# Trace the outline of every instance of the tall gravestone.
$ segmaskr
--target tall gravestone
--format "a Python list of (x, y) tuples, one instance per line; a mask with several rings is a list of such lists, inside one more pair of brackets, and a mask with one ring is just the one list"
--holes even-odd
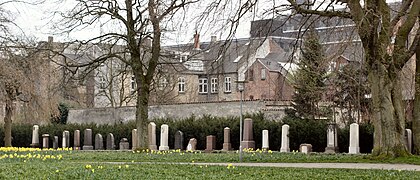
[(68, 148), (70, 145), (70, 135), (69, 131), (65, 130), (62, 135), (63, 135), (62, 138), (62, 148)]
[(74, 144), (74, 150), (80, 150), (80, 146), (81, 148), (80, 143), (81, 145), (80, 140), (80, 130), (75, 130), (74, 133), (74, 141), (73, 146)]
[(132, 149), (134, 150), (138, 147), (137, 136), (137, 129), (133, 129), (132, 132)]
[(269, 148), (269, 134), (268, 130), (263, 130), (262, 133), (262, 149), (264, 150), (268, 150)]
[(85, 129), (84, 132), (84, 141), (83, 150), (93, 150), (92, 139), (92, 130), (90, 129)]
[(350, 126), (350, 131), (349, 154), (358, 154), (360, 153), (359, 140), (359, 125), (356, 123), (352, 123)]
[(102, 135), (98, 133), (98, 134), (95, 135), (95, 150), (103, 150), (103, 139)]
[(112, 133), (108, 133), (106, 139), (106, 149), (109, 150), (114, 150), (115, 148), (115, 144), (114, 135)]
[(412, 149), (413, 145), (412, 140), (413, 142), (413, 137), (411, 129), (405, 129), (405, 144), (409, 153), (412, 153)]
[(178, 150), (177, 149), (183, 150), (183, 132), (182, 132), (178, 130), (175, 134), (175, 136), (174, 149)]
[(206, 147), (205, 151), (208, 152), (213, 152), (211, 151), (215, 150), (216, 144), (216, 137), (214, 135), (210, 135), (206, 137)]
[(328, 123), (327, 134), (327, 147), (325, 149), (325, 153), (334, 153), (338, 152), (338, 145), (337, 141), (338, 141), (337, 131), (337, 127), (335, 123), (330, 123), (329, 125)]
[(290, 148), (289, 147), (290, 143), (289, 140), (289, 127), (290, 129), (289, 125), (285, 124), (282, 127), (281, 145), (280, 153), (281, 152), (290, 152)]
[(161, 130), (160, 143), (159, 150), (169, 150), (168, 141), (169, 126), (165, 124), (164, 124), (162, 125), (161, 126)]
[(189, 141), (188, 145), (187, 146), (187, 150), (190, 151), (195, 151), (196, 150), (197, 140), (195, 138), (191, 138)]
[(244, 134), (242, 144), (242, 148), (247, 149), (255, 149), (255, 141), (253, 139), (253, 123), (252, 119), (248, 118), (247, 117), (244, 121)]
[(42, 135), (43, 141), (42, 149), (43, 148), (44, 149), (48, 149), (49, 147), (49, 134), (44, 134)]
[(53, 143), (53, 149), (58, 149), (59, 139), (59, 137), (58, 136), (54, 136)]
[(150, 122), (148, 125), (148, 132), (149, 148), (151, 150), (157, 150), (156, 137), (156, 124), (154, 122)]
[(232, 150), (231, 146), (230, 137), (230, 129), (229, 127), (225, 127), (224, 130), (224, 138), (223, 149), (224, 151), (228, 151)]
[(34, 148), (39, 147), (39, 127), (38, 125), (34, 125), (32, 131), (32, 142), (30, 146)]

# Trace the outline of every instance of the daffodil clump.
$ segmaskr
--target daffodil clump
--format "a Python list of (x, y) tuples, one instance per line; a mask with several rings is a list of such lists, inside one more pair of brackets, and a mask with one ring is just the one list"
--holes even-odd
[(62, 160), (64, 155), (60, 154), (64, 152), (68, 152), (72, 151), (72, 148), (47, 149), (34, 148), (16, 147), (0, 147), (0, 161), (8, 160), (9, 161), (19, 160), (25, 162), (34, 160), (51, 161), (55, 161)]
[(183, 151), (179, 150), (181, 149), (173, 150), (162, 151), (158, 150), (152, 150), (146, 149), (144, 150), (134, 150), (133, 153), (145, 153), (147, 155), (170, 155), (177, 154), (182, 156), (183, 155), (186, 153), (188, 153), (199, 154), (203, 152), (199, 151), (190, 151), (192, 150)]

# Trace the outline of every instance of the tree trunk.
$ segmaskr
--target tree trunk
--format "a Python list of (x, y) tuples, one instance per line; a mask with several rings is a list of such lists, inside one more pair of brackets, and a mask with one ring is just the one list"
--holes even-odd
[(5, 113), (4, 122), (5, 138), (4, 136), (5, 147), (11, 147), (12, 145), (12, 137), (11, 128), (12, 124), (13, 106), (13, 102), (9, 96), (7, 96), (6, 99)]
[(374, 146), (372, 154), (375, 156), (386, 157), (396, 157), (409, 155), (404, 144), (404, 119), (402, 105), (402, 100), (401, 87), (399, 75), (393, 68), (386, 68), (382, 63), (378, 63), (371, 67), (373, 67), (369, 72), (369, 79), (371, 86), (372, 100), (373, 106), (372, 119), (374, 126)]
[(413, 122), (412, 127), (413, 135), (414, 153), (419, 155), (420, 153), (420, 46), (418, 46), (416, 50), (416, 64), (415, 83), (415, 93), (413, 109)]
[(136, 115), (136, 121), (137, 135), (137, 139), (138, 145), (137, 143), (137, 148), (143, 149), (147, 149), (149, 144), (148, 139), (148, 111), (149, 91), (149, 86), (144, 83), (137, 83), (139, 87), (137, 91)]

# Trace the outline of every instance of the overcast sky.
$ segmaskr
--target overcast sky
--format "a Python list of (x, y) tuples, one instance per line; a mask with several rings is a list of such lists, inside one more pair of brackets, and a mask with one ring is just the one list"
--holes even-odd
[[(59, 4), (55, 3), (59, 0), (45, 0), (45, 3), (37, 6), (20, 3), (12, 3), (7, 5), (6, 9), (10, 11), (15, 18), (16, 23), (27, 36), (34, 36), (39, 40), (47, 40), (47, 36), (54, 36), (55, 40), (62, 41), (66, 41), (70, 39), (75, 39), (84, 40), (100, 34), (100, 30), (96, 27), (92, 29), (83, 30), (78, 32), (74, 32), (68, 36), (60, 34), (55, 34), (50, 28), (52, 24), (49, 21), (52, 15), (51, 12), (55, 10), (66, 11), (71, 9), (75, 2), (71, 0), (61, 1)], [(226, 19), (233, 16), (235, 11), (241, 2), (243, 5), (244, 0), (233, 0), (237, 2), (228, 4), (228, 7), (232, 8), (232, 11), (225, 11), (220, 13), (216, 19), (220, 22), (213, 22), (202, 27), (197, 27), (197, 24), (192, 20), (208, 5), (204, 3), (196, 4), (186, 10), (187, 15), (185, 20), (172, 26), (171, 33), (166, 33), (164, 41), (165, 44), (172, 44), (192, 42), (193, 35), (196, 28), (200, 32), (202, 41), (209, 41), (211, 36), (214, 35), (221, 39), (225, 39), (229, 28), (226, 24)], [(261, 19), (272, 18), (273, 14), (265, 12), (274, 6), (278, 6), (285, 3), (285, 0), (260, 0), (258, 4), (252, 11), (245, 14), (241, 20), (237, 31), (234, 36), (234, 38), (244, 38), (249, 37), (250, 21)], [(225, 26), (225, 30), (220, 29)], [(387, 0), (391, 2), (396, 0)], [(184, 17), (185, 13), (180, 16)]]

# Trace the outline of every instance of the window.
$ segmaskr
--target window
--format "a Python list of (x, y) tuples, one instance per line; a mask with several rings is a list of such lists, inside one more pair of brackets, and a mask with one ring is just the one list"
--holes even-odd
[(178, 92), (182, 93), (185, 92), (185, 78), (183, 77), (179, 77), (178, 80)]
[(211, 93), (217, 93), (218, 89), (218, 79), (216, 78), (212, 78), (211, 81)]
[(106, 84), (104, 76), (98, 76), (99, 82), (99, 89), (104, 90), (106, 88)]
[(161, 78), (159, 81), (159, 88), (158, 86), (159, 90), (162, 90), (167, 87), (168, 83), (168, 80), (165, 78)]
[(132, 93), (136, 91), (136, 86), (135, 77), (136, 76), (132, 75), (131, 80), (131, 91)]
[(253, 81), (254, 72), (252, 68), (251, 70), (250, 68), (248, 76), (249, 80), (249, 81)]
[(265, 80), (266, 78), (266, 71), (263, 67), (261, 70), (261, 80)]
[(208, 91), (208, 79), (206, 78), (200, 78), (199, 81), (199, 93), (207, 93)]
[(231, 77), (225, 77), (225, 92), (231, 92)]

